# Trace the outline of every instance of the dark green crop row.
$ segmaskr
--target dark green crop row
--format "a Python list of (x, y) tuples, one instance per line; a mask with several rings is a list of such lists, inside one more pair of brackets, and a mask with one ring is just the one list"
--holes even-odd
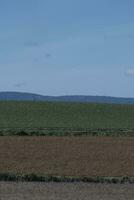
[(45, 175), (27, 174), (23, 174), (25, 175), (19, 174), (1, 173), (0, 174), (0, 181), (19, 181), (38, 182), (81, 182), (98, 183), (115, 183), (113, 184), (122, 183), (129, 183), (134, 184), (134, 177), (78, 177), (60, 176)]
[(40, 129), (36, 128), (38, 129), (18, 128), (14, 129), (12, 128), (9, 128), (5, 129), (0, 129), (0, 136), (36, 136), (134, 136), (134, 129), (83, 129), (78, 129), (60, 128), (52, 128)]

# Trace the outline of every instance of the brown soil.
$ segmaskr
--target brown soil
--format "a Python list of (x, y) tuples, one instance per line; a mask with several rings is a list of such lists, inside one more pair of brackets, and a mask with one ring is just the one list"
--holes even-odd
[(76, 183), (27, 183), (3, 182), (1, 183), (0, 184), (0, 199), (3, 200), (133, 200), (134, 198), (134, 189), (133, 185), (127, 184), (115, 184), (117, 185), (109, 184), (98, 184)]
[(74, 176), (134, 176), (134, 138), (126, 137), (119, 137), (121, 138), (111, 137), (0, 137), (0, 172), (27, 173), (44, 174)]

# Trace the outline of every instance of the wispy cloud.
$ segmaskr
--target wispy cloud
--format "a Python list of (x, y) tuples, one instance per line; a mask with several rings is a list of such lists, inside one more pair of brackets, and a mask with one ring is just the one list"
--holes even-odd
[(37, 42), (35, 41), (34, 41), (28, 41), (24, 43), (24, 46), (27, 47), (37, 47), (41, 45)]
[(134, 76), (134, 68), (129, 68), (131, 69), (127, 69), (125, 73), (127, 76)]
[(134, 40), (134, 34), (123, 34), (125, 35), (121, 34), (106, 34), (108, 35), (104, 35), (104, 39), (110, 39), (123, 40)]
[(19, 88), (24, 87), (26, 84), (26, 82), (22, 82), (14, 84), (14, 87)]
[(51, 57), (51, 54), (50, 53), (46, 53), (45, 56), (47, 59)]

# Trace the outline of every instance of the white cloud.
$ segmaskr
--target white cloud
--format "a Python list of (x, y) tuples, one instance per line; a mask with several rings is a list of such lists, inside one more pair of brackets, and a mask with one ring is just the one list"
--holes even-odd
[(126, 70), (126, 75), (130, 76), (134, 76), (134, 68), (131, 68)]

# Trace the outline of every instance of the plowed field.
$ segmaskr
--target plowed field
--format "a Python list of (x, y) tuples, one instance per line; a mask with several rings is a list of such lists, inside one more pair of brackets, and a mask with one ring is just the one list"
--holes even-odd
[(0, 173), (6, 172), (19, 173), (24, 173), (47, 174), (63, 176), (103, 176), (134, 176), (134, 138), (128, 137), (112, 137), (49, 137), (0, 137)]

